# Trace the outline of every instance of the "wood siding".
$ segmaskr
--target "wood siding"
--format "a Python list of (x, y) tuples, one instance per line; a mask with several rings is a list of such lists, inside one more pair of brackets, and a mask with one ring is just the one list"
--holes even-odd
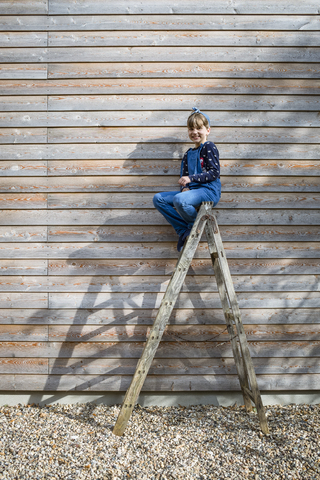
[[(116, 2), (61, 0), (3, 0), (0, 5), (0, 206), (0, 383), (2, 391), (126, 391), (177, 259), (176, 237), (172, 229), (152, 206), (153, 193), (176, 189), (182, 154), (189, 146), (185, 123), (193, 105), (207, 111), (212, 121), (211, 139), (220, 150), (223, 193), (216, 212), (242, 314), (260, 389), (265, 390), (320, 390), (320, 178), (320, 85), (320, 19), (318, 2), (293, 0), (173, 1), (129, 0)], [(200, 245), (146, 381), (144, 391), (209, 391), (240, 390), (207, 248), (204, 240)]]

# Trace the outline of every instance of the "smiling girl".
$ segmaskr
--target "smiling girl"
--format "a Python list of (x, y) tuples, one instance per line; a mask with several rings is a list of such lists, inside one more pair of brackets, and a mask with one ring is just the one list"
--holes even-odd
[(155, 207), (166, 219), (173, 227), (179, 236), (177, 250), (180, 252), (190, 232), (197, 215), (197, 208), (204, 202), (213, 202), (215, 207), (221, 197), (221, 191), (219, 153), (217, 147), (211, 142), (207, 140), (210, 130), (210, 121), (208, 116), (193, 106), (193, 113), (189, 116), (187, 121), (188, 133), (190, 139), (194, 144), (194, 148), (190, 148), (185, 154), (182, 160), (179, 183), (180, 187), (180, 191), (167, 192), (158, 193), (154, 196), (153, 201)]

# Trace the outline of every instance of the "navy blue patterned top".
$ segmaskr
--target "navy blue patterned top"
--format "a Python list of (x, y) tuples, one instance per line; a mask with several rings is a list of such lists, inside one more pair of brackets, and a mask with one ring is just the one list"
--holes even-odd
[[(187, 151), (184, 155), (183, 160), (183, 165), (182, 176), (188, 176), (190, 177), (191, 182), (208, 183), (220, 177), (220, 173), (219, 152), (217, 148), (213, 142), (208, 141), (203, 144), (200, 154), (200, 158), (201, 168), (203, 173), (189, 176), (188, 169), (187, 158)], [(184, 188), (186, 187), (182, 187), (181, 190)]]

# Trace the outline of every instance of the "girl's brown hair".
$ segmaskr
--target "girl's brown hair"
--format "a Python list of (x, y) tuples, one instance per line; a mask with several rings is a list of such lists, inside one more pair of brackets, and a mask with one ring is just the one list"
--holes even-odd
[(204, 126), (207, 128), (210, 126), (208, 121), (206, 117), (201, 113), (192, 113), (188, 118), (187, 122), (187, 126), (189, 129), (198, 128), (200, 129), (203, 125)]

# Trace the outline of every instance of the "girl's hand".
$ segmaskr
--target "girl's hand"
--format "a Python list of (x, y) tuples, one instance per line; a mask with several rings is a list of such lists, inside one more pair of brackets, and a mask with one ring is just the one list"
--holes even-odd
[(187, 176), (182, 176), (179, 180), (178, 182), (180, 185), (185, 187), (188, 183), (191, 183), (191, 181), (189, 177)]
[(187, 187), (186, 187), (182, 189), (182, 192), (190, 191), (191, 190)]

